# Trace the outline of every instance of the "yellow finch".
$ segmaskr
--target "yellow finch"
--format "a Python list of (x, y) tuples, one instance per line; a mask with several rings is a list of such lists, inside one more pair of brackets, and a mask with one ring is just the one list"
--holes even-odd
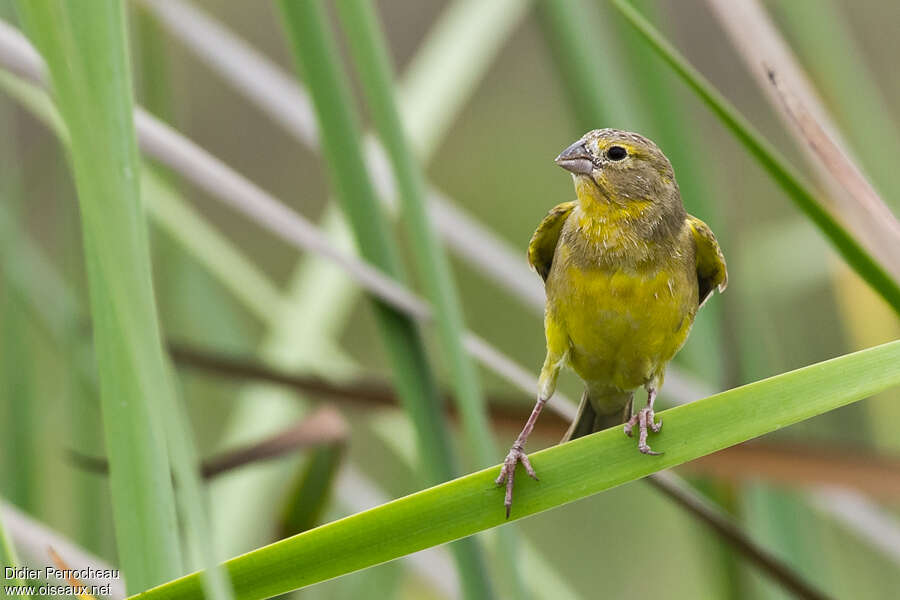
[[(567, 441), (624, 422), (625, 433), (630, 436), (636, 424), (639, 429), (638, 449), (644, 454), (656, 454), (647, 443), (648, 430), (658, 432), (662, 423), (655, 420), (653, 407), (667, 364), (685, 342), (698, 310), (715, 288), (723, 292), (727, 282), (726, 263), (714, 235), (706, 224), (685, 212), (671, 163), (653, 142), (634, 133), (611, 129), (590, 131), (556, 157), (556, 164), (572, 173), (577, 199), (554, 207), (539, 225), (528, 247), (529, 262), (545, 281), (547, 300), (545, 314), (546, 356), (540, 375), (536, 406), (505, 459), (497, 484), (506, 483), (505, 507), (509, 517), (516, 465), (521, 462), (530, 476), (537, 477), (523, 449), (543, 406), (554, 392), (560, 367), (568, 365), (584, 380), (585, 388), (576, 418), (563, 440)], [(632, 415), (633, 391), (642, 385), (648, 392), (648, 405)]]

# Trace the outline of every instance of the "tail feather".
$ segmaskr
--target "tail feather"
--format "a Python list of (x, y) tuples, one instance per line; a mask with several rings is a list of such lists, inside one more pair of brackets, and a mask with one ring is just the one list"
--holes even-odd
[[(593, 392), (587, 387), (582, 396), (576, 416), (560, 443), (570, 441), (613, 426), (620, 425), (630, 418), (633, 398), (633, 392), (625, 392), (618, 390), (605, 389), (602, 393)], [(598, 407), (602, 412), (598, 412)]]

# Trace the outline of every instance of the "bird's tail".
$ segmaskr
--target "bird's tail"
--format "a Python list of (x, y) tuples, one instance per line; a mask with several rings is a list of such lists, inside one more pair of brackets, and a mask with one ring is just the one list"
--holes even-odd
[(569, 429), (561, 441), (563, 443), (613, 426), (620, 425), (630, 418), (633, 399), (633, 392), (607, 387), (598, 389), (591, 386), (586, 386), (576, 416)]

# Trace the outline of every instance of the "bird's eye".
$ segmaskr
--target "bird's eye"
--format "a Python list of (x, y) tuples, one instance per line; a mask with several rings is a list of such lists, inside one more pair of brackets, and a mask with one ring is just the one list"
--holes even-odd
[(607, 157), (612, 160), (617, 161), (624, 159), (627, 155), (627, 152), (625, 148), (620, 146), (611, 146), (607, 151)]

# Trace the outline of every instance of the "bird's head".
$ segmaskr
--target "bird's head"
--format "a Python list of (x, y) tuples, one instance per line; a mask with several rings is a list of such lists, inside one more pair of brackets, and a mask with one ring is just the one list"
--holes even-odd
[(655, 202), (665, 201), (678, 195), (672, 165), (655, 143), (640, 135), (615, 129), (599, 129), (588, 132), (577, 141), (561, 152), (555, 160), (556, 164), (572, 173), (579, 198), (586, 196), (597, 197), (616, 204), (625, 204), (630, 201)]

